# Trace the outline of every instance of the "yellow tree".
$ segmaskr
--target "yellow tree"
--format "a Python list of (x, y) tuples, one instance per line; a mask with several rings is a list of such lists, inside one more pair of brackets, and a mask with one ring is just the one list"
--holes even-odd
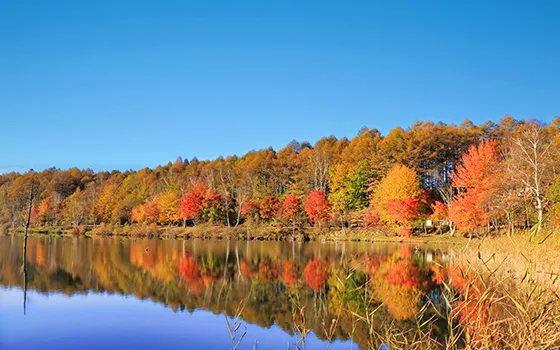
[(158, 210), (158, 223), (163, 224), (171, 224), (180, 221), (181, 219), (180, 202), (181, 200), (179, 192), (173, 191), (164, 191), (155, 196), (154, 201), (156, 203)]
[(371, 204), (377, 211), (381, 219), (388, 223), (393, 224), (394, 220), (390, 216), (387, 211), (387, 203), (394, 200), (419, 199), (422, 192), (419, 186), (418, 176), (414, 170), (404, 165), (394, 165), (389, 172), (377, 186), (373, 195)]
[(62, 211), (63, 217), (67, 222), (71, 222), (75, 227), (81, 224), (87, 217), (88, 212), (90, 203), (88, 201), (83, 191), (78, 187), (73, 194), (68, 197), (63, 201), (62, 206)]

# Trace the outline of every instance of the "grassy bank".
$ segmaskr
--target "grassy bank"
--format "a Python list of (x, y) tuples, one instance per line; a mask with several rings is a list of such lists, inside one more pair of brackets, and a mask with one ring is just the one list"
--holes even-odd
[[(400, 237), (395, 230), (387, 229), (379, 229), (316, 227), (311, 227), (294, 231), (272, 223), (253, 225), (245, 225), (234, 227), (218, 226), (206, 223), (201, 225), (184, 227), (176, 226), (164, 226), (139, 224), (125, 225), (94, 225), (76, 227), (66, 226), (56, 226), (34, 227), (30, 228), (30, 234), (45, 235), (79, 236), (83, 235), (92, 237), (117, 236), (139, 238), (186, 239), (224, 239), (247, 240), (302, 241), (322, 241), (403, 242), (420, 244), (426, 243), (464, 244), (469, 240), (459, 235), (452, 237), (447, 234), (426, 234), (419, 232), (410, 237)], [(4, 234), (23, 234), (23, 229), (15, 230), (4, 228)]]
[(531, 231), (521, 231), (512, 235), (506, 235), (469, 241), (466, 245), (453, 249), (457, 260), (463, 264), (470, 265), (478, 271), (489, 273), (503, 277), (509, 275), (516, 279), (531, 278), (541, 282), (559, 284), (560, 262), (559, 256), (560, 248), (560, 232), (544, 230), (531, 239)]
[[(449, 265), (433, 269), (440, 272), (437, 276), (445, 287), (412, 318), (416, 327), (405, 329), (399, 327), (398, 322), (388, 322), (376, 323), (376, 315), (383, 310), (376, 307), (361, 317), (355, 319), (355, 327), (365, 324), (370, 330), (368, 343), (370, 349), (378, 349), (381, 344), (387, 344), (393, 349), (560, 349), (560, 260), (557, 255), (560, 250), (560, 233), (551, 231), (539, 233), (533, 240), (529, 231), (521, 231), (516, 234), (469, 240), (464, 239), (465, 244), (450, 247), (451, 257)], [(362, 288), (379, 285), (379, 281), (371, 279)]]

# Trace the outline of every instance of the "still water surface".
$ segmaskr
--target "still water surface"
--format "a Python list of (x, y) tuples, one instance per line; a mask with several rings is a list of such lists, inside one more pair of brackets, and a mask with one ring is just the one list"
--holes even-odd
[[(238, 349), (302, 349), (301, 334), (306, 333), (304, 349), (358, 349), (372, 343), (370, 328), (361, 317), (381, 305), (371, 320), (376, 325), (394, 321), (399, 328), (415, 327), (412, 318), (424, 302), (430, 301), (437, 304), (441, 288), (438, 272), (448, 259), (446, 248), (382, 243), (315, 243), (145, 240), (33, 237), (28, 238), (25, 275), (23, 272), (23, 241), (21, 237), (0, 236), (0, 349), (111, 349), (116, 348), (153, 349), (232, 349), (241, 338)], [(228, 329), (228, 321), (235, 339), (231, 339)]]

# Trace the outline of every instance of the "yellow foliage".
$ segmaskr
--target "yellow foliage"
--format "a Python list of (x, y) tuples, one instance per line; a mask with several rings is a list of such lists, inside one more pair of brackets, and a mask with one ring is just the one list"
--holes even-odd
[(387, 214), (386, 205), (390, 200), (395, 199), (419, 198), (421, 194), (418, 177), (414, 170), (404, 165), (396, 164), (398, 165), (393, 166), (389, 172), (376, 188), (373, 196), (371, 205), (377, 210), (381, 219), (387, 222), (391, 222), (390, 218)]
[(385, 304), (389, 313), (397, 320), (404, 320), (409, 319), (418, 313), (420, 297), (422, 293), (419, 289), (415, 287), (411, 288), (405, 285), (395, 285), (387, 282), (387, 274), (392, 265), (398, 261), (395, 255), (380, 265), (379, 269), (372, 277), (368, 284), (368, 288), (372, 291), (372, 296), (377, 300)]
[(173, 191), (164, 191), (155, 196), (154, 201), (156, 203), (159, 210), (158, 223), (163, 224), (167, 224), (180, 221), (181, 217), (180, 208), (180, 193)]

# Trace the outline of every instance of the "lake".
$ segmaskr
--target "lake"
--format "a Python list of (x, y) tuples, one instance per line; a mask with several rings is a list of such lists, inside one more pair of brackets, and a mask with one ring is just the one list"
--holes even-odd
[(28, 238), (25, 273), (23, 273), (23, 237), (0, 235), (0, 349), (100, 349), (123, 348), (146, 349), (233, 349), (237, 344), (237, 349), (355, 349), (378, 344), (374, 333), (384, 324), (393, 324), (400, 329), (415, 328), (414, 315), (426, 302), (441, 306), (442, 270), (450, 258), (447, 248), (393, 243), (295, 243), (285, 242), (134, 239), (33, 236)]

